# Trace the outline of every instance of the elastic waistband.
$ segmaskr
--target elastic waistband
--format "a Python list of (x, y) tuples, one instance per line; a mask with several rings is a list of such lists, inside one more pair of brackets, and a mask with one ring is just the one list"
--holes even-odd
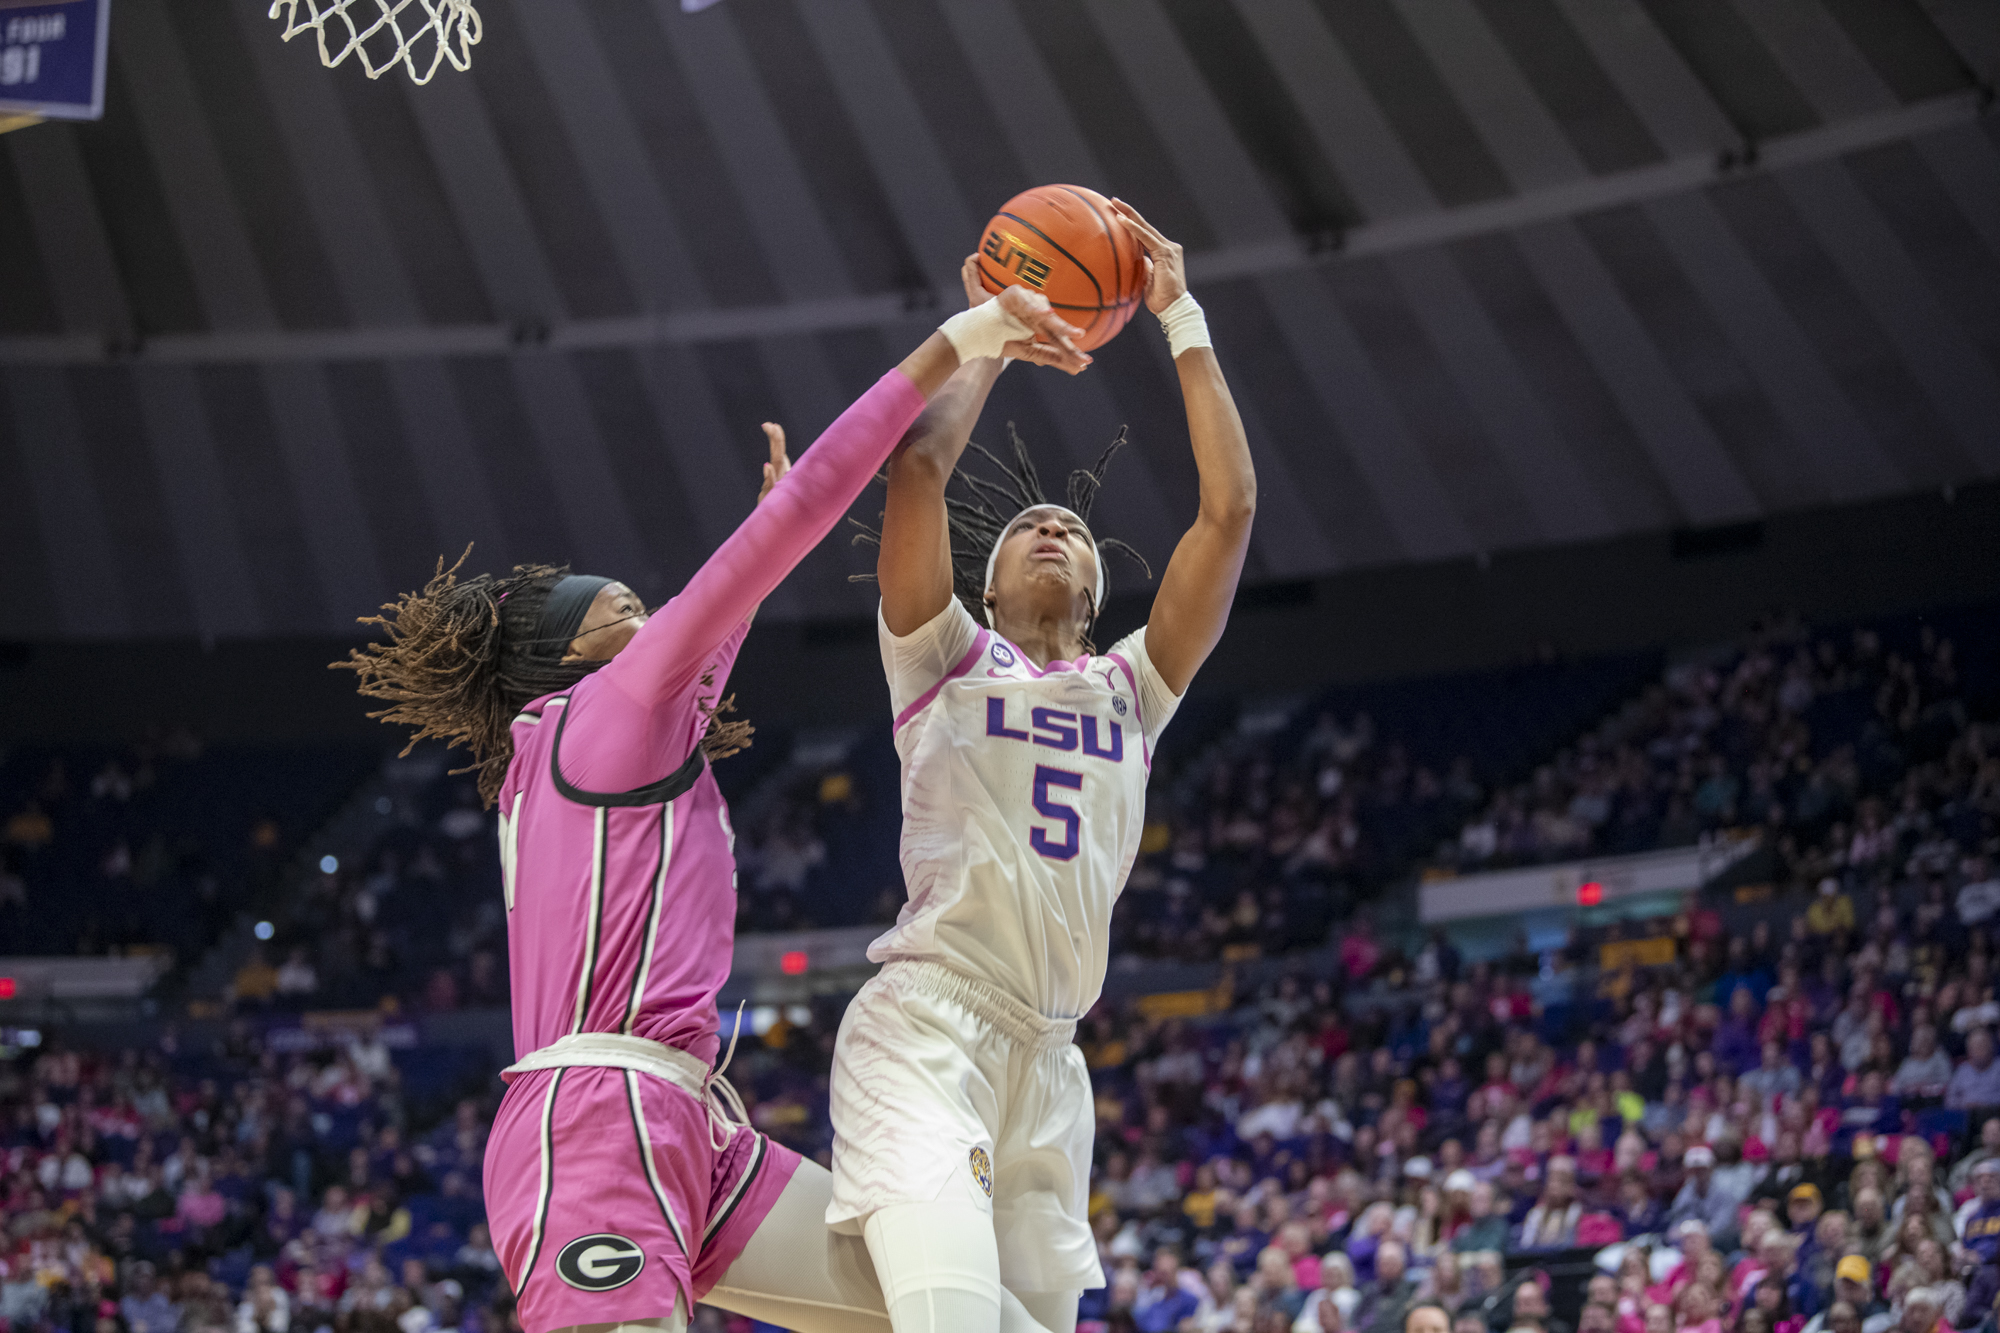
[(666, 1079), (698, 1099), (704, 1098), (706, 1085), (715, 1072), (703, 1061), (682, 1050), (639, 1037), (607, 1033), (581, 1033), (564, 1036), (548, 1046), (526, 1055), (501, 1073), (504, 1080), (528, 1071), (572, 1067), (603, 1067), (633, 1070)]
[(894, 959), (883, 966), (879, 975), (889, 982), (962, 1005), (1013, 1042), (1040, 1050), (1055, 1049), (1073, 1044), (1076, 1028), (1075, 1019), (1054, 1019), (1043, 1016), (1028, 1005), (992, 985), (935, 962)]

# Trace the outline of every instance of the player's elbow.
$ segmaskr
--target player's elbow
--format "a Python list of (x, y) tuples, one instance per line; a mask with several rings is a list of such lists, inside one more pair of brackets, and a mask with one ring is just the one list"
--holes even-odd
[(905, 448), (898, 450), (892, 457), (887, 471), (891, 486), (920, 488), (942, 492), (948, 482), (954, 465), (935, 441), (918, 434), (907, 438)]
[(1247, 533), (1254, 522), (1257, 500), (1257, 487), (1254, 475), (1247, 475), (1218, 489), (1220, 493), (1212, 497), (1205, 495), (1202, 502), (1203, 516), (1227, 531), (1234, 533)]

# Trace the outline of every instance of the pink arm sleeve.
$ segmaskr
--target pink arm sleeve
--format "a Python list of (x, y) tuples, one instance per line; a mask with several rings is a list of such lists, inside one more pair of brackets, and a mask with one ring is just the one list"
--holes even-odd
[(823, 539), (882, 466), (924, 406), (924, 396), (904, 374), (893, 368), (834, 422), (673, 599), (655, 614), (616, 658), (576, 688), (562, 743), (562, 772), (569, 781), (589, 791), (622, 792), (659, 780), (683, 762), (701, 732), (693, 707), (701, 673), (712, 664), (725, 670), (735, 654), (717, 652), (807, 553)]

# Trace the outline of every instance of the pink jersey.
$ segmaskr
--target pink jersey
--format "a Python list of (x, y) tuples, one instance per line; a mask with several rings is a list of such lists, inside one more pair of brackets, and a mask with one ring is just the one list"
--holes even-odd
[(736, 903), (732, 832), (725, 803), (697, 748), (708, 724), (701, 705), (721, 697), (753, 610), (828, 531), (883, 464), (925, 403), (908, 377), (893, 369), (827, 429), (776, 489), (611, 662), (570, 689), (532, 702), (513, 723), (515, 754), (500, 795), (500, 836), (509, 930), (516, 1056), (524, 1056), (572, 1033), (622, 1033), (658, 1041), (712, 1062), (717, 1049), (715, 997), (730, 973)]

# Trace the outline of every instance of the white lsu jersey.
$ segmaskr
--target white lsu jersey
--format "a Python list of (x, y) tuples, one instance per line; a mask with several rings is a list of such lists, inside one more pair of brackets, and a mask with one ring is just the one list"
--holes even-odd
[(1140, 847), (1153, 746), (1179, 702), (1149, 662), (1143, 627), (1103, 653), (1036, 668), (1021, 650), (976, 622), (955, 597), (944, 612), (906, 638), (892, 636), (878, 611), (878, 632), (894, 709), (903, 814), (900, 857), (909, 896), (896, 925), (870, 945), (870, 960), (930, 960), (995, 986), (1051, 1018), (1079, 1018), (1100, 995), (1106, 969), (1111, 912)]

